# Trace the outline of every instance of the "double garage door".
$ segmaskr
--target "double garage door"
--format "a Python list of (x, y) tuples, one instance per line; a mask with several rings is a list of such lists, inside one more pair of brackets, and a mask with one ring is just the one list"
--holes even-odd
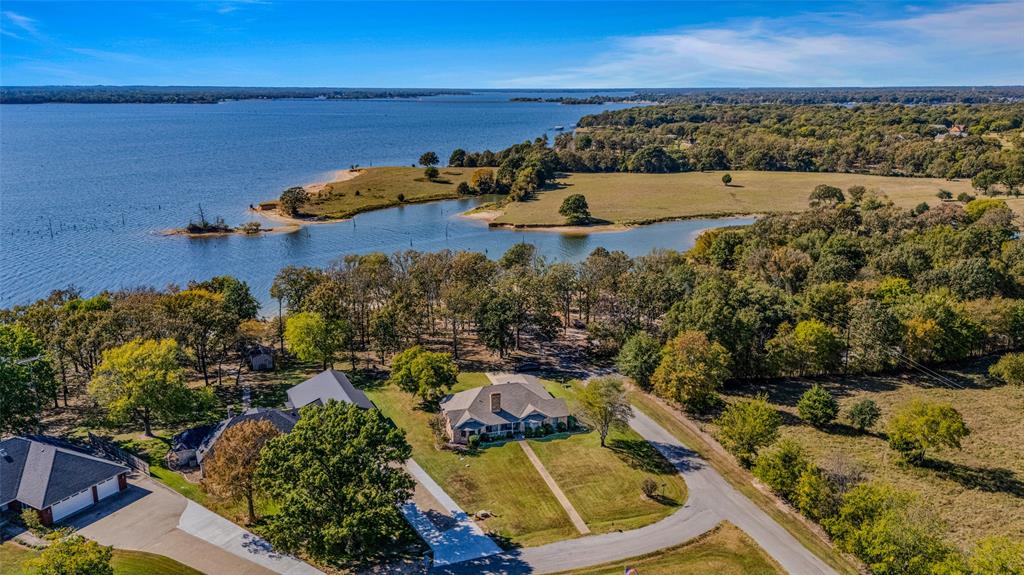
[[(52, 507), (52, 517), (55, 522), (75, 513), (93, 504), (93, 500), (92, 489), (90, 488), (71, 497), (55, 504)], [(109, 496), (117, 493), (119, 489), (117, 477), (113, 477), (103, 482), (97, 484), (96, 488), (99, 499), (103, 499)]]

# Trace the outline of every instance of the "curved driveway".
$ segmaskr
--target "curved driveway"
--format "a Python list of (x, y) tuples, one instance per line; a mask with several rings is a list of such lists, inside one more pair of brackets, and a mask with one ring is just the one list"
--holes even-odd
[(652, 444), (676, 467), (687, 483), (688, 500), (681, 510), (658, 522), (635, 530), (595, 535), (512, 551), (480, 560), (436, 568), (431, 572), (439, 574), (506, 574), (551, 573), (628, 559), (684, 543), (708, 531), (724, 520), (728, 520), (743, 530), (788, 572), (794, 575), (837, 575), (835, 571), (805, 547), (751, 501), (728, 484), (720, 474), (645, 414), (636, 410), (630, 422), (631, 427)]

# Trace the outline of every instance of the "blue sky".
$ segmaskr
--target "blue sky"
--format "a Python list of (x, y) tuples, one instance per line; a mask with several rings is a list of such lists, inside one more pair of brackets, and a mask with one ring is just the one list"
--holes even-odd
[(266, 86), (537, 88), (776, 86), (831, 86), (1024, 84), (1024, 0), (993, 2), (620, 2), (616, 3), (560, 2), (351, 3), (262, 0), (195, 2), (29, 2), (4, 0), (0, 6), (0, 79), (3, 85), (68, 84), (125, 84)]

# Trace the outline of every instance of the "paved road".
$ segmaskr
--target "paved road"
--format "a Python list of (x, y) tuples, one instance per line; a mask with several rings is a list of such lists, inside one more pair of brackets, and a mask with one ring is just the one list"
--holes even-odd
[(291, 557), (274, 553), (267, 544), (247, 531), (149, 478), (132, 478), (126, 492), (102, 502), (97, 506), (74, 517), (70, 523), (82, 534), (103, 544), (123, 549), (143, 551), (164, 555), (209, 575), (323, 575), (321, 571)]
[(688, 501), (678, 512), (656, 523), (635, 530), (583, 537), (505, 553), (480, 560), (434, 569), (435, 574), (531, 574), (550, 573), (627, 559), (681, 544), (708, 531), (724, 520), (734, 523), (751, 537), (791, 575), (836, 575), (835, 571), (802, 545), (752, 502), (726, 482), (718, 472), (643, 413), (637, 411), (630, 423), (631, 427), (656, 447), (676, 467), (687, 483)]

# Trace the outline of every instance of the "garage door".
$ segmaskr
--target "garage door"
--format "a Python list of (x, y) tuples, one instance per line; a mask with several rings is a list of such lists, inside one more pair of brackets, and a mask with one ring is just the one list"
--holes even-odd
[(101, 500), (112, 495), (116, 494), (119, 490), (117, 478), (115, 477), (98, 484), (97, 489), (98, 498)]
[(91, 488), (82, 492), (52, 506), (53, 520), (57, 521), (87, 507), (93, 503), (92, 493)]

